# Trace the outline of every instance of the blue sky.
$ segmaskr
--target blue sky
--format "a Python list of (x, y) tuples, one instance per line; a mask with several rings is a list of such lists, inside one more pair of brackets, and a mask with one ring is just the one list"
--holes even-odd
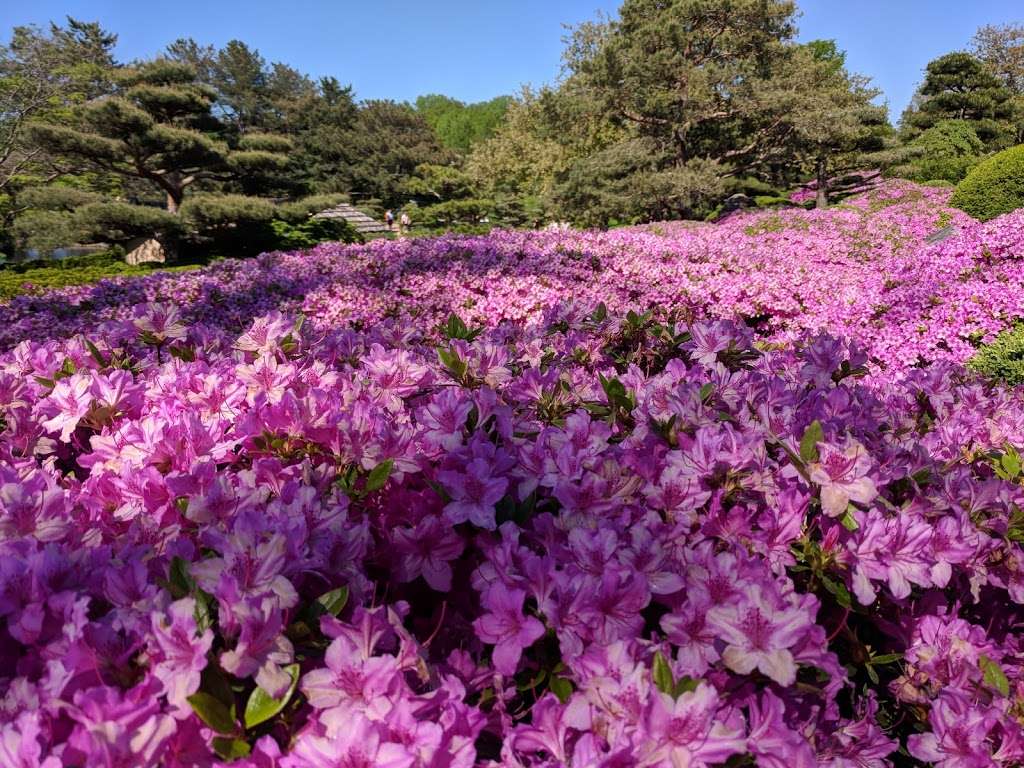
[[(440, 92), (471, 102), (518, 91), (520, 85), (550, 83), (559, 73), (563, 26), (593, 18), (597, 11), (614, 12), (620, 3), (603, 0), (287, 0), (0, 0), (0, 38), (6, 39), (13, 24), (43, 23), (69, 14), (87, 20), (97, 20), (120, 36), (117, 54), (124, 60), (151, 55), (179, 36), (192, 36), (200, 42), (220, 44), (236, 37), (259, 49), (267, 59), (283, 61), (315, 76), (331, 74), (354, 86), (359, 97), (410, 100), (423, 93)], [(966, 47), (976, 28), (982, 24), (1024, 21), (1024, 3), (1020, 0), (801, 0), (800, 39), (835, 38), (848, 53), (849, 67), (875, 78), (896, 118), (909, 100), (927, 62), (941, 53)]]

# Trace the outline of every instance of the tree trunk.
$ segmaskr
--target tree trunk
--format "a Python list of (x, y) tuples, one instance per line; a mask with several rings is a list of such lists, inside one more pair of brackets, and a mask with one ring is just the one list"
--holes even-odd
[(826, 170), (826, 164), (824, 158), (819, 158), (817, 162), (816, 171), (816, 208), (820, 209), (824, 209), (828, 207), (828, 180)]
[(181, 194), (172, 194), (171, 192), (167, 192), (166, 197), (166, 208), (169, 213), (177, 214), (182, 198)]

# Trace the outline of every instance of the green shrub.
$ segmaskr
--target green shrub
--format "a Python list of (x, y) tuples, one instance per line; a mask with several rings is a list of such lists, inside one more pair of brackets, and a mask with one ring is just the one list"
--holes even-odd
[(971, 124), (963, 120), (942, 120), (923, 132), (909, 147), (915, 155), (901, 175), (916, 181), (935, 180), (945, 180), (955, 184), (965, 177), (971, 167), (977, 164), (983, 151), (983, 144)]
[(313, 247), (321, 242), (338, 241), (349, 243), (363, 241), (361, 236), (345, 219), (310, 219), (294, 225), (284, 220), (276, 219), (270, 222), (270, 226), (276, 238), (275, 250), (293, 250)]
[(86, 203), (71, 214), (76, 237), (69, 242), (108, 242), (123, 243), (138, 237), (163, 237), (181, 232), (181, 221), (179, 217), (159, 208), (119, 202)]
[[(0, 269), (0, 301), (6, 301), (19, 295), (34, 294), (68, 286), (90, 284), (108, 278), (141, 275), (165, 268), (152, 265), (129, 266), (119, 259), (124, 256), (115, 251), (105, 251), (59, 262), (51, 262), (46, 266), (14, 265)], [(196, 268), (193, 266), (172, 267), (167, 271), (182, 271)]]
[(969, 368), (990, 379), (1015, 386), (1024, 382), (1024, 324), (1020, 324), (1003, 332), (990, 344), (981, 347), (968, 364)]
[(950, 201), (951, 205), (982, 221), (986, 221), (1024, 206), (1024, 145), (1019, 145), (991, 156), (971, 170), (958, 186)]

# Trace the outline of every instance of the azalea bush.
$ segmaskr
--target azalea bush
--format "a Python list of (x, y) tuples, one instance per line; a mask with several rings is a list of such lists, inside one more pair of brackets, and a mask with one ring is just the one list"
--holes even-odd
[[(767, 766), (1019, 765), (1024, 758), (1024, 467), (1024, 395), (979, 379), (959, 364), (984, 334), (1004, 327), (1023, 224), (1012, 217), (982, 225), (945, 210), (941, 191), (902, 187), (871, 194), (836, 212), (779, 212), (788, 226), (765, 231), (752, 213), (722, 223), (598, 234), (568, 231), (336, 246), (65, 290), (6, 304), (0, 372), (0, 761), (21, 766), (560, 766)], [(905, 297), (876, 324), (858, 322), (872, 287), (897, 273), (907, 281), (883, 290)], [(924, 242), (941, 213), (959, 226), (954, 245)], [(923, 326), (908, 359), (890, 353), (881, 334), (897, 340)], [(986, 300), (950, 306), (967, 289)], [(954, 280), (971, 260), (988, 268)]]

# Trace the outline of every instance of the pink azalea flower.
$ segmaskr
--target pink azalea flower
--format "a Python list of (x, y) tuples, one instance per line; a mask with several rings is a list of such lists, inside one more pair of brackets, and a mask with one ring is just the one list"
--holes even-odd
[(714, 606), (708, 611), (707, 624), (727, 644), (721, 656), (728, 668), (740, 674), (747, 674), (757, 669), (781, 685), (792, 685), (796, 678), (796, 666), (792, 649), (813, 624), (813, 618), (799, 608), (783, 605), (765, 595), (760, 587), (754, 587), (745, 593), (738, 603)]
[(170, 704), (185, 710), (188, 706), (187, 697), (199, 690), (201, 673), (207, 664), (207, 653), (212, 645), (214, 636), (210, 628), (199, 634), (195, 618), (196, 601), (191, 596), (174, 602), (168, 607), (166, 617), (153, 616), (152, 625), (154, 636), (162, 658), (153, 668), (154, 675), (164, 684)]
[(808, 468), (811, 481), (819, 485), (821, 492), (821, 502), (823, 511), (829, 516), (838, 517), (845, 513), (850, 502), (868, 503), (876, 497), (877, 491), (874, 482), (868, 475), (872, 467), (872, 463), (864, 447), (855, 440), (849, 439), (843, 448), (827, 443), (819, 443), (819, 461), (810, 464)]
[(544, 625), (536, 618), (522, 615), (525, 591), (518, 589), (509, 589), (502, 584), (497, 583), (490, 586), (481, 597), (481, 603), (488, 611), (474, 622), (475, 633), (483, 642), (495, 645), (493, 659), (496, 672), (511, 677), (516, 671), (523, 649), (531, 645), (545, 633)]
[(430, 587), (438, 591), (445, 592), (451, 590), (452, 572), (449, 562), (458, 558), (463, 551), (464, 543), (461, 537), (436, 516), (426, 516), (414, 528), (402, 527), (394, 531), (394, 545), (399, 554), (397, 561), (399, 577), (402, 581), (410, 581), (421, 575)]
[(493, 477), (493, 467), (485, 458), (474, 458), (465, 466), (464, 471), (442, 471), (438, 473), (438, 478), (452, 499), (444, 508), (445, 518), (450, 524), (457, 524), (469, 521), (479, 527), (491, 530), (496, 529), (495, 505), (505, 494), (509, 482), (506, 477)]
[(372, 768), (410, 768), (416, 758), (400, 744), (383, 740), (377, 726), (362, 716), (356, 715), (345, 728), (339, 728), (331, 737), (320, 737), (308, 733), (298, 739), (289, 755), (280, 761), (281, 768)]

